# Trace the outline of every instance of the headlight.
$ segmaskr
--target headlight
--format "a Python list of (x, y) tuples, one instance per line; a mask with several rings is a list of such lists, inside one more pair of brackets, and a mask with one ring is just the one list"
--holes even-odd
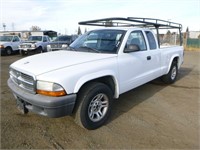
[(0, 45), (0, 48), (4, 48), (4, 45)]
[(63, 48), (67, 48), (69, 46), (67, 44), (63, 44), (62, 47)]
[(51, 46), (52, 45), (47, 45), (47, 49), (48, 53), (50, 51), (52, 51)]
[(49, 82), (43, 81), (37, 81), (37, 93), (40, 94), (44, 95), (57, 97), (59, 96), (63, 96), (67, 94), (62, 86), (56, 83)]
[(31, 48), (36, 48), (36, 45), (35, 44), (31, 44)]

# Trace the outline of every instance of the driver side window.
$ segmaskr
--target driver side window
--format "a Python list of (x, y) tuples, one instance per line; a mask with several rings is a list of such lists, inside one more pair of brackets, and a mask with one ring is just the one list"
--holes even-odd
[(19, 40), (19, 38), (15, 36), (14, 35), (13, 42), (18, 42)]
[(43, 42), (47, 42), (47, 38), (45, 37), (43, 37)]
[(126, 46), (127, 47), (130, 45), (137, 45), (138, 46), (140, 51), (147, 50), (145, 41), (142, 31), (134, 31), (132, 32), (131, 32), (129, 36), (127, 41)]

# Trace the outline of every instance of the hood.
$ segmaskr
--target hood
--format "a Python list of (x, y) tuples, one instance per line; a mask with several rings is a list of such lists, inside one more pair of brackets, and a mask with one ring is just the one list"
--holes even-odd
[(26, 43), (30, 44), (33, 44), (39, 42), (37, 41), (23, 41), (22, 45), (23, 44), (28, 44)]
[(8, 42), (0, 42), (0, 45), (5, 45), (3, 44), (11, 43), (7, 41)]
[(92, 53), (83, 52), (69, 51), (61, 51), (50, 52), (41, 54), (38, 54), (21, 59), (11, 64), (11, 67), (24, 73), (36, 76), (39, 75), (56, 70), (71, 66), (89, 62), (94, 61), (115, 57), (118, 55), (116, 54), (112, 54)]
[(69, 41), (52, 41), (48, 44), (52, 45), (51, 44), (53, 45), (56, 44), (69, 44), (71, 42)]

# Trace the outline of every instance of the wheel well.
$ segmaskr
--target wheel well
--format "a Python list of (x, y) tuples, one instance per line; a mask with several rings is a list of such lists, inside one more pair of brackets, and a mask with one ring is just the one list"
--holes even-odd
[(89, 81), (83, 84), (79, 90), (78, 93), (77, 97), (77, 101), (76, 101), (73, 111), (73, 113), (74, 115), (77, 110), (79, 105), (80, 105), (81, 101), (81, 99), (79, 99), (83, 90), (85, 89), (83, 88), (87, 88), (87, 86), (93, 82), (100, 82), (105, 84), (110, 88), (113, 93), (113, 97), (115, 93), (115, 84), (112, 76), (106, 76), (98, 78), (97, 78)]
[(38, 50), (39, 48), (43, 49), (44, 48), (40, 45), (39, 47), (38, 45)]
[(174, 62), (178, 64), (179, 58), (180, 57), (175, 57), (172, 62), (173, 63)]
[(112, 76), (106, 76), (98, 78), (97, 78), (89, 81), (83, 84), (79, 90), (79, 91), (88, 84), (92, 82), (98, 82), (106, 84), (111, 90), (113, 93), (114, 96), (115, 92), (115, 84)]
[(12, 51), (12, 47), (10, 46), (8, 46), (4, 49), (10, 48)]

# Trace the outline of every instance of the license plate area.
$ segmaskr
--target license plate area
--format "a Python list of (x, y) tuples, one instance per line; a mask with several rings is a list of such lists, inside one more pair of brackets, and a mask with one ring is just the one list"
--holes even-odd
[(17, 101), (17, 107), (19, 111), (23, 114), (27, 114), (28, 112), (28, 110), (25, 106), (25, 102), (22, 100), (18, 98)]

